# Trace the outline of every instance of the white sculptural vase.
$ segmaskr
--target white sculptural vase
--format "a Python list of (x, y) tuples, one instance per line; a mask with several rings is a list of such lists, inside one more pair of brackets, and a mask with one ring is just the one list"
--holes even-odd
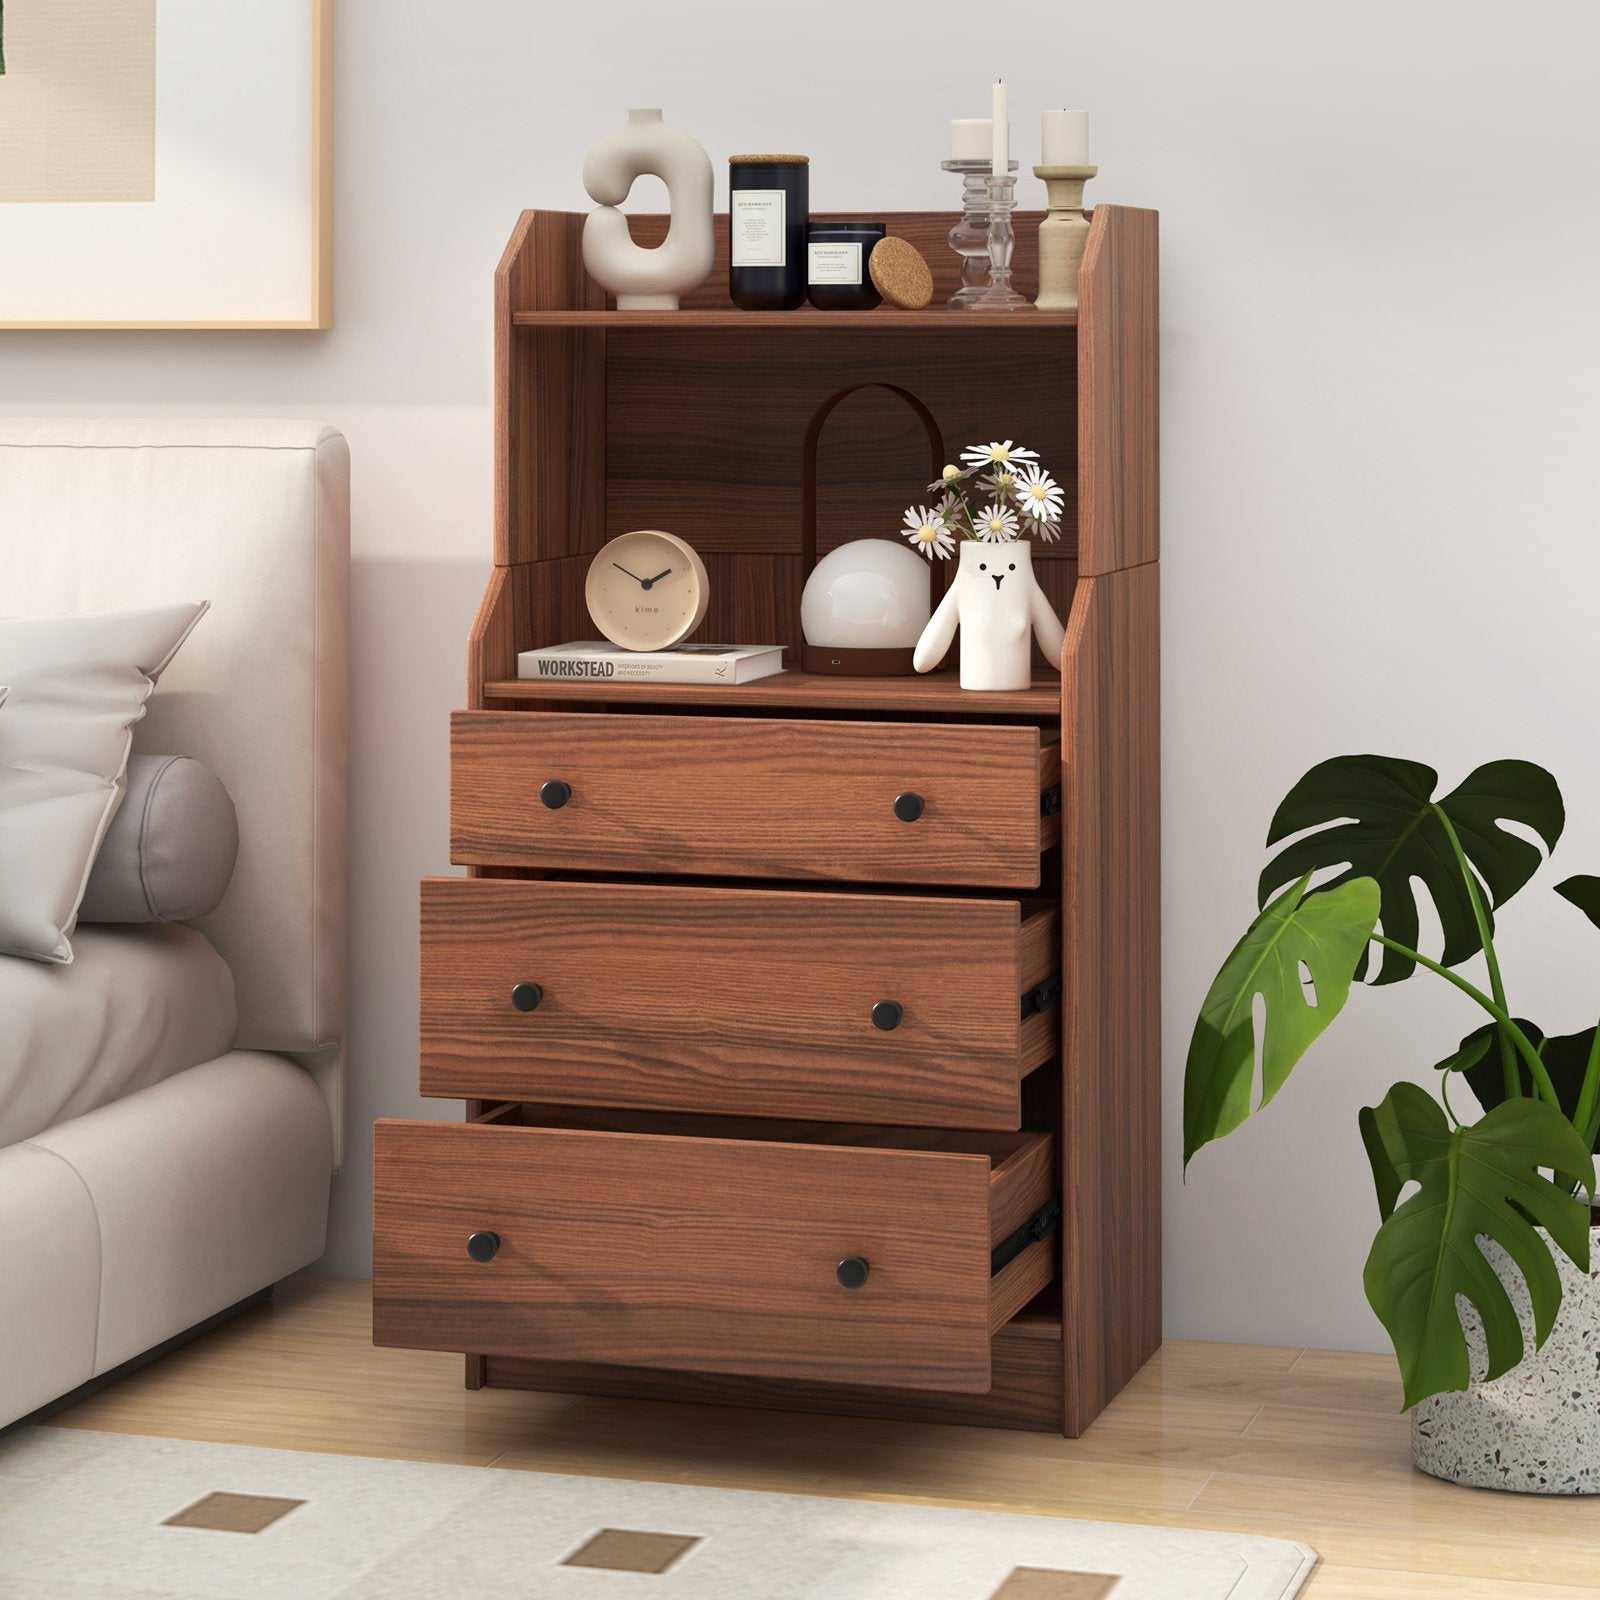
[(1027, 689), (1032, 679), (1031, 643), (1036, 638), (1048, 662), (1059, 666), (1064, 638), (1064, 628), (1034, 576), (1028, 540), (993, 543), (964, 540), (960, 545), (957, 571), (950, 587), (919, 639), (913, 657), (917, 672), (931, 672), (945, 659), (959, 627), (961, 637), (960, 682), (962, 689), (986, 691)]
[[(711, 272), (715, 251), (713, 220), (713, 168), (705, 150), (690, 136), (664, 124), (660, 109), (636, 109), (629, 112), (627, 126), (593, 146), (584, 162), (583, 186), (600, 207), (587, 218), (583, 234), (583, 260), (590, 277), (615, 296), (618, 310), (678, 309), (681, 295), (703, 283)], [(667, 186), (671, 216), (667, 237), (658, 248), (646, 249), (634, 244), (620, 206), (641, 174), (659, 176)]]

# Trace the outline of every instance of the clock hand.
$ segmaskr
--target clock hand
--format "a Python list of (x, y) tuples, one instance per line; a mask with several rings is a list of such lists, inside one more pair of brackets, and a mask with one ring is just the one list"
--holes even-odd
[(640, 582), (644, 587), (649, 588), (649, 581), (640, 579), (628, 569), (621, 567), (619, 563), (613, 562), (612, 565), (618, 570), (622, 571), (636, 582)]
[(648, 579), (640, 580), (644, 589), (648, 590), (656, 583), (671, 573), (673, 569), (668, 568), (664, 570), (653, 577)]

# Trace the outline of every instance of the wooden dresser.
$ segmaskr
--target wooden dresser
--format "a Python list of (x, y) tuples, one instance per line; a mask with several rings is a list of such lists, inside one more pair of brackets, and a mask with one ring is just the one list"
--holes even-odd
[[(467, 1351), (467, 1384), (670, 1398), (1081, 1432), (1160, 1343), (1157, 317), (1155, 213), (1103, 205), (1094, 211), (1077, 313), (739, 313), (726, 300), (726, 258), (678, 313), (615, 313), (580, 267), (581, 215), (525, 212), (496, 275), (496, 563), (469, 643), (467, 704), (451, 725), (451, 857), (469, 876), (425, 880), (421, 897), (421, 1091), (467, 1104), (464, 1121), (381, 1121), (375, 1143), (375, 1337), (379, 1344)], [(739, 687), (516, 680), (517, 651), (592, 634), (582, 590), (592, 553), (619, 531), (660, 526), (689, 539), (707, 562), (712, 604), (698, 638), (798, 646), (805, 552), (892, 531), (941, 460), (998, 435), (1032, 445), (1068, 491), (1062, 541), (1035, 549), (1039, 579), (1068, 625), (1064, 655), (1018, 692), (963, 693), (952, 671), (909, 680), (785, 674)], [(935, 266), (940, 306), (956, 285), (945, 214), (890, 215)], [(1033, 292), (1037, 217), (1019, 218), (1017, 282)], [(642, 243), (659, 241), (666, 219), (634, 219)]]

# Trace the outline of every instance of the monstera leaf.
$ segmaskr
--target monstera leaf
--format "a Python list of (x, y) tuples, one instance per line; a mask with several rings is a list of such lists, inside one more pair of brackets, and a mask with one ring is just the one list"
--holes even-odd
[[(1371, 935), (1379, 908), (1379, 887), (1369, 878), (1350, 879), (1334, 890), (1308, 895), (1309, 873), (1265, 908), (1227, 958), (1207, 993), (1190, 1044), (1185, 1072), (1184, 1163), (1204, 1144), (1233, 1130), (1251, 1114), (1256, 1057), (1254, 998), (1259, 993), (1265, 1001), (1260, 1106), (1268, 1103), (1309, 1046), (1341, 1010), (1347, 998), (1353, 974)], [(1314, 992), (1308, 996), (1301, 975), (1302, 963), (1309, 973)]]
[[(1520, 1017), (1513, 1020), (1534, 1046), (1550, 1078), (1563, 1114), (1576, 1124), (1590, 1057), (1595, 1047), (1596, 1026), (1568, 1035), (1546, 1037), (1537, 1026)], [(1435, 1065), (1440, 1072), (1451, 1071), (1463, 1074), (1480, 1104), (1487, 1111), (1507, 1099), (1504, 1071), (1500, 1055), (1493, 1050), (1497, 1027), (1492, 1022), (1466, 1036), (1455, 1053)], [(1527, 1066), (1518, 1056), (1516, 1060), (1522, 1095), (1532, 1099), (1537, 1093)]]
[(1600, 927), (1600, 877), (1584, 874), (1573, 876), (1556, 885), (1554, 891), (1582, 910), (1593, 924)]
[[(1438, 774), (1423, 764), (1364, 754), (1335, 758), (1312, 768), (1289, 792), (1273, 818), (1268, 846), (1309, 829), (1319, 830), (1287, 845), (1265, 868), (1258, 883), (1260, 904), (1289, 881), (1335, 866), (1346, 869), (1321, 887), (1325, 891), (1357, 877), (1375, 878), (1382, 892), (1381, 925), (1388, 937), (1416, 949), (1420, 921), (1412, 880), (1420, 880), (1435, 904), (1444, 935), (1443, 964), (1454, 966), (1483, 947), (1466, 886), (1442, 818), (1448, 818), (1477, 877), (1486, 916), (1521, 888), (1542, 862), (1540, 850), (1500, 826), (1507, 820), (1529, 827), (1553, 850), (1564, 826), (1564, 809), (1556, 781), (1538, 765), (1505, 760), (1482, 766), (1443, 799), (1433, 799)], [(1416, 963), (1386, 948), (1375, 983), (1391, 983), (1409, 976)], [(1365, 956), (1356, 976), (1366, 977)]]
[[(1477, 1309), (1485, 1331), (1489, 1379), (1509, 1371), (1525, 1354), (1519, 1320), (1504, 1287), (1476, 1242), (1484, 1234), (1501, 1245), (1527, 1283), (1533, 1307), (1537, 1345), (1547, 1337), (1560, 1304), (1562, 1290), (1549, 1247), (1532, 1225), (1537, 1222), (1575, 1263), (1587, 1271), (1590, 1227), (1588, 1206), (1544, 1177), (1541, 1167), (1572, 1173), (1592, 1189), (1594, 1162), (1570, 1123), (1542, 1100), (1509, 1100), (1492, 1109), (1474, 1126), (1451, 1128), (1440, 1106), (1417, 1084), (1395, 1084), (1378, 1107), (1361, 1110), (1362, 1133), (1373, 1167), (1384, 1218), (1364, 1268), (1367, 1299), (1390, 1334), (1399, 1359), (1407, 1408), (1435, 1393), (1469, 1386), (1469, 1356), (1455, 1301), (1461, 1295)], [(1411, 1180), (1420, 1187), (1396, 1207), (1399, 1192)]]

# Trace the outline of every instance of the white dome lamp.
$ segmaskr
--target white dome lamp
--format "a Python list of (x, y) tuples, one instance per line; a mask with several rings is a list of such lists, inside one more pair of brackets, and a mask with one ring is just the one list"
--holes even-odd
[(808, 577), (800, 603), (803, 636), (802, 665), (806, 672), (874, 676), (910, 675), (914, 648), (931, 615), (931, 575), (927, 561), (908, 546), (881, 539), (861, 539), (848, 542), (821, 558)]
[(817, 451), (824, 422), (842, 400), (864, 388), (886, 388), (906, 401), (921, 421), (930, 443), (931, 478), (937, 479), (942, 469), (943, 443), (938, 425), (926, 406), (908, 391), (890, 383), (868, 383), (841, 390), (824, 401), (812, 418), (805, 436), (802, 481), (802, 557), (808, 574), (801, 600), (802, 668), (808, 673), (872, 677), (914, 675), (913, 650), (932, 612), (932, 565), (904, 543), (868, 538), (849, 541), (817, 561)]

